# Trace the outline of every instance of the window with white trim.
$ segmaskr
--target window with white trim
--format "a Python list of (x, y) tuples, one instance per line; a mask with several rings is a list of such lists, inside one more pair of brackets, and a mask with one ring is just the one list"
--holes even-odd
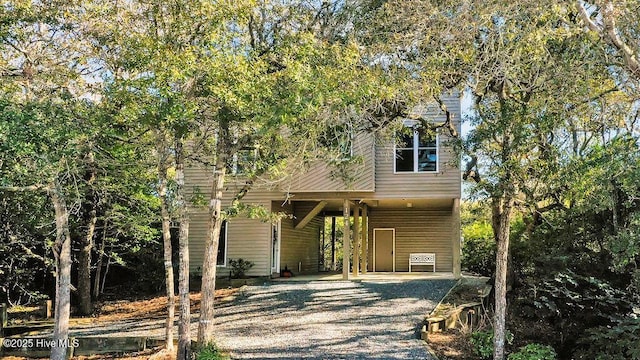
[(217, 266), (222, 266), (222, 267), (226, 266), (227, 262), (227, 222), (225, 219), (222, 223), (220, 232), (219, 236), (219, 240), (217, 258)]
[(258, 154), (258, 150), (254, 147), (244, 147), (237, 151), (232, 157), (228, 159), (227, 164), (227, 170), (228, 174), (240, 176), (245, 175), (249, 175), (256, 171), (257, 167)]
[(413, 129), (408, 129), (404, 132), (396, 139), (394, 171), (397, 173), (416, 172), (437, 172), (438, 166), (438, 141), (436, 134), (429, 134)]

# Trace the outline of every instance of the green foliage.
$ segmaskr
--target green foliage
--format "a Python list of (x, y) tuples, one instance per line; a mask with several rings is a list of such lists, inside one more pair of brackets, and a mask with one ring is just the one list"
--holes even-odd
[(231, 278), (237, 279), (246, 278), (246, 272), (250, 270), (254, 266), (254, 262), (248, 261), (240, 258), (238, 259), (229, 259), (229, 265), (231, 268)]
[(481, 222), (479, 221), (463, 227), (462, 230), (464, 240), (462, 254), (462, 267), (467, 270), (485, 276), (491, 276), (495, 270), (496, 244), (493, 233), (492, 226), (487, 222)]
[(211, 344), (201, 348), (194, 349), (194, 358), (197, 360), (228, 360), (231, 358), (226, 354), (222, 353), (215, 345)]
[(42, 221), (41, 219), (49, 219), (52, 211), (50, 203), (45, 197), (31, 193), (21, 193), (10, 196), (0, 196), (0, 223), (4, 225), (0, 227), (0, 257), (0, 303), (21, 304), (33, 303), (45, 297), (51, 293), (51, 279), (48, 275), (52, 267), (52, 262), (47, 255), (50, 249), (45, 242), (48, 233), (53, 232), (53, 227), (51, 223)]
[(557, 355), (554, 349), (550, 346), (539, 344), (529, 344), (525, 346), (520, 348), (517, 352), (513, 353), (508, 356), (508, 360), (553, 360), (557, 359)]
[(580, 345), (574, 354), (574, 359), (623, 360), (636, 360), (640, 359), (640, 318), (627, 317), (616, 321), (613, 325), (605, 326), (600, 326), (589, 329), (585, 337), (580, 340)]
[(135, 274), (135, 276), (128, 279), (130, 284), (129, 287), (134, 291), (145, 294), (158, 294), (166, 285), (165, 280), (164, 263), (162, 257), (158, 254), (162, 254), (162, 245), (158, 242), (142, 244), (139, 250), (132, 253), (124, 253), (122, 258), (124, 267), (127, 269), (126, 274)]
[(562, 320), (572, 323), (580, 319), (580, 326), (588, 325), (587, 318), (591, 318), (595, 321), (608, 319), (610, 313), (628, 313), (631, 308), (622, 291), (616, 289), (603, 280), (592, 277), (581, 276), (570, 271), (556, 274), (553, 278), (543, 280), (536, 288), (531, 299), (541, 313), (557, 320)]
[(550, 344), (562, 354), (569, 354), (575, 351), (576, 344), (585, 334), (585, 329), (606, 324), (612, 324), (611, 319), (620, 314), (629, 314), (631, 310), (631, 305), (625, 292), (616, 288), (604, 280), (590, 276), (583, 276), (570, 271), (564, 271), (531, 283), (529, 279), (517, 292), (517, 299), (514, 305), (523, 318), (533, 322), (540, 321), (551, 325), (552, 336), (539, 335), (536, 341), (543, 341)]
[[(489, 330), (487, 331), (477, 331), (472, 333), (470, 340), (473, 347), (473, 352), (477, 355), (482, 359), (489, 359), (492, 357), (494, 348), (494, 335), (493, 331)], [(507, 330), (506, 334), (506, 338), (507, 344), (512, 344), (514, 339), (513, 334)]]

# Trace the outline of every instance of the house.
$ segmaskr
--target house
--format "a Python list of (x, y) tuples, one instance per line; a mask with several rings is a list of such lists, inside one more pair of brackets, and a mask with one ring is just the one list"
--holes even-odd
[[(218, 255), (218, 275), (229, 276), (229, 259), (243, 258), (255, 264), (247, 274), (253, 276), (279, 276), (285, 266), (295, 274), (313, 274), (319, 272), (320, 246), (330, 241), (331, 234), (324, 233), (326, 219), (338, 217), (336, 221), (342, 221), (347, 213), (353, 220), (353, 231), (345, 231), (344, 254), (359, 254), (350, 265), (348, 256), (344, 256), (343, 275), (346, 279), (352, 274), (371, 272), (408, 272), (410, 254), (423, 253), (436, 253), (435, 271), (451, 273), (458, 278), (460, 274), (460, 215), (461, 175), (459, 163), (450, 144), (448, 132), (441, 129), (435, 137), (428, 138), (416, 132), (409, 132), (401, 138), (381, 144), (370, 134), (355, 137), (352, 144), (354, 153), (361, 155), (364, 160), (358, 167), (349, 186), (329, 176), (330, 170), (327, 164), (317, 164), (295, 178), (283, 189), (253, 189), (244, 197), (244, 202), (261, 205), (272, 212), (285, 212), (293, 216), (274, 223), (266, 222), (257, 219), (233, 218), (225, 222), (220, 237), (220, 247)], [(198, 273), (202, 265), (207, 223), (207, 209), (192, 209), (191, 214), (190, 237), (191, 271)], [(186, 185), (208, 189), (210, 182), (206, 169), (191, 165), (185, 172)], [(454, 123), (460, 133), (460, 99), (457, 94), (443, 98), (444, 103), (453, 115)], [(436, 106), (426, 106), (425, 113), (436, 122), (443, 122), (446, 115)], [(433, 271), (430, 265), (414, 265), (411, 271)]]

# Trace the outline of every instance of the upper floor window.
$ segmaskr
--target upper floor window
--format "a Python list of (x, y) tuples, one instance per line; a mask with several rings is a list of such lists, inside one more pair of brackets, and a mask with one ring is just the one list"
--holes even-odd
[(254, 172), (255, 172), (258, 158), (258, 149), (250, 147), (245, 147), (237, 152), (232, 156), (227, 163), (227, 172), (232, 175), (249, 175)]
[(400, 135), (396, 140), (395, 155), (395, 173), (406, 172), (436, 172), (438, 167), (438, 146), (437, 135), (421, 133), (416, 130), (409, 130)]

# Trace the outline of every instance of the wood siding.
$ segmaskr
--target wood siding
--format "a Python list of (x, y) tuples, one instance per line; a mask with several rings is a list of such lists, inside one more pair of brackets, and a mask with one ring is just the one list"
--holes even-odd
[[(409, 253), (436, 253), (436, 271), (443, 272), (453, 272), (452, 235), (452, 220), (451, 211), (402, 210), (369, 209), (369, 237), (368, 270), (372, 272), (373, 256), (373, 229), (378, 228), (395, 228), (395, 250), (396, 272), (408, 272)], [(414, 266), (411, 271), (431, 271), (432, 266)]]
[[(294, 179), (290, 187), (280, 184), (278, 189), (259, 186), (259, 182), (243, 199), (245, 203), (264, 206), (269, 210), (277, 212), (288, 190), (294, 198), (299, 200), (344, 199), (361, 200), (390, 199), (455, 199), (461, 197), (461, 177), (459, 165), (455, 165), (454, 153), (449, 147), (447, 138), (443, 133), (439, 140), (438, 173), (408, 173), (394, 174), (394, 144), (376, 145), (372, 135), (355, 137), (354, 153), (364, 156), (364, 163), (354, 170), (355, 180), (350, 186), (331, 178), (329, 168), (323, 164), (319, 164)], [(381, 227), (396, 228), (396, 271), (408, 271), (408, 254), (412, 252), (435, 252), (437, 256), (437, 271), (452, 271), (452, 241), (453, 235), (451, 210), (445, 211), (407, 209), (387, 210), (380, 208), (370, 208), (369, 239), (369, 257), (372, 251), (373, 229)], [(271, 224), (244, 218), (234, 218), (229, 221), (227, 258), (241, 258), (254, 262), (254, 267), (247, 273), (252, 276), (266, 276), (271, 274)], [(303, 262), (303, 272), (314, 273), (318, 267), (319, 230), (322, 226), (322, 216), (317, 216), (301, 230), (295, 230), (293, 219), (282, 220), (281, 269), (287, 264), (293, 272), (297, 272), (299, 262)], [(207, 208), (193, 206), (190, 211), (190, 269), (194, 272), (201, 272), (205, 239), (207, 231)], [(211, 169), (197, 164), (187, 164), (185, 171), (185, 181), (188, 200), (195, 194), (201, 194), (204, 201), (208, 203), (211, 180)], [(244, 185), (242, 179), (228, 176), (225, 187), (223, 206), (228, 206), (230, 200)], [(445, 97), (444, 102), (453, 114), (459, 132), (460, 126), (460, 96)], [(433, 116), (434, 121), (444, 121), (444, 116), (438, 108), (430, 105), (426, 107), (424, 112)], [(304, 217), (306, 204), (313, 207), (314, 203), (305, 202), (287, 210)], [(228, 276), (228, 269), (219, 268), (219, 276)]]
[[(461, 194), (461, 175), (460, 166), (450, 143), (452, 139), (447, 135), (448, 131), (440, 129), (438, 137), (438, 171), (434, 173), (394, 173), (395, 152), (393, 144), (381, 144), (376, 147), (376, 163), (375, 182), (376, 190), (373, 199), (394, 198), (459, 198)], [(454, 114), (454, 122), (460, 134), (460, 100), (457, 96), (445, 97), (444, 102), (449, 110)], [(446, 119), (444, 115), (434, 104), (424, 108), (428, 118), (433, 118), (435, 122), (442, 122)]]
[[(239, 217), (228, 220), (227, 239), (227, 266), (229, 259), (236, 259), (240, 258), (253, 262), (254, 266), (248, 271), (247, 276), (266, 276), (270, 275), (271, 224), (262, 222), (258, 220)], [(189, 241), (190, 245), (190, 272), (201, 273), (203, 264), (205, 242), (207, 234), (207, 211), (191, 211), (191, 217)], [(223, 277), (228, 276), (230, 268), (219, 266), (217, 275)]]
[(374, 191), (375, 187), (375, 183), (374, 138), (372, 134), (360, 134), (354, 138), (353, 151), (355, 156), (362, 157), (362, 162), (351, 165), (348, 170), (349, 176), (353, 178), (346, 183), (338, 177), (332, 175), (335, 169), (323, 162), (319, 162), (312, 165), (308, 170), (301, 174), (293, 176), (291, 182), (290, 186), (286, 185), (282, 188), (291, 192), (320, 192), (343, 191)]
[[(253, 268), (246, 274), (250, 276), (269, 276), (271, 272), (270, 256), (271, 252), (271, 224), (257, 219), (249, 219), (245, 217), (229, 218), (227, 236), (227, 264), (229, 259), (243, 258), (254, 263)], [(189, 233), (190, 253), (190, 272), (200, 273), (203, 265), (205, 241), (207, 235), (208, 215), (208, 210), (206, 206), (190, 206), (190, 229)], [(207, 204), (211, 186), (210, 170), (203, 166), (191, 165), (185, 168), (185, 188), (187, 192), (187, 200), (195, 193), (200, 193)], [(250, 204), (263, 206), (270, 211), (272, 199), (281, 197), (281, 193), (262, 189), (256, 189), (246, 194), (243, 202)], [(242, 182), (234, 181), (234, 177), (229, 177), (230, 181), (226, 184), (223, 196), (223, 207), (228, 206), (232, 198), (242, 186)], [(229, 267), (218, 267), (218, 276), (229, 276)]]
[[(282, 219), (281, 224), (281, 255), (280, 259), (281, 271), (287, 266), (294, 274), (314, 274), (318, 272), (319, 256), (320, 232), (323, 225), (323, 216), (315, 216), (303, 229), (294, 229), (294, 219)], [(298, 217), (302, 217), (310, 211), (315, 205), (315, 203), (309, 202), (295, 203), (295, 209), (292, 205), (287, 205), (283, 208), (278, 204), (274, 204), (274, 211), (283, 211), (289, 213), (293, 213)], [(302, 267), (299, 273), (299, 264)]]

